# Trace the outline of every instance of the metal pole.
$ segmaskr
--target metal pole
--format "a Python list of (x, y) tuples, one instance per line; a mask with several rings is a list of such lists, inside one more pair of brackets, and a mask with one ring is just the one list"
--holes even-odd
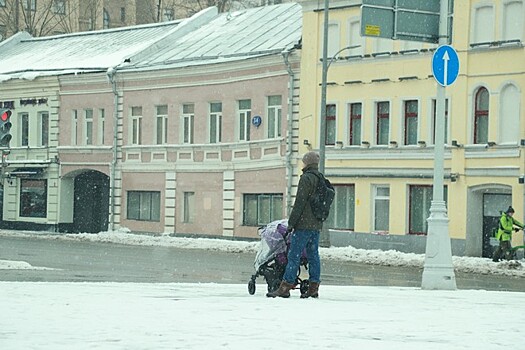
[[(433, 199), (431, 203), (430, 216), (428, 219), (428, 229), (424, 267), (422, 279), (422, 289), (453, 290), (457, 289), (454, 271), (452, 261), (451, 246), (449, 234), (447, 210), (443, 197), (444, 187), (444, 140), (445, 132), (444, 128), (445, 114), (445, 86), (437, 85), (436, 116), (434, 154)], [(441, 0), (440, 9), (439, 40), (439, 46), (448, 44), (448, 0)]]
[[(324, 174), (325, 168), (326, 125), (326, 99), (327, 77), (328, 64), (327, 57), (328, 44), (329, 12), (329, 0), (324, 0), (324, 23), (323, 44), (322, 67), (321, 103), (320, 120), (320, 131), (319, 152), (320, 158), (319, 167), (319, 171)], [(321, 247), (330, 247), (330, 239), (328, 229), (325, 222), (320, 232), (319, 243)]]

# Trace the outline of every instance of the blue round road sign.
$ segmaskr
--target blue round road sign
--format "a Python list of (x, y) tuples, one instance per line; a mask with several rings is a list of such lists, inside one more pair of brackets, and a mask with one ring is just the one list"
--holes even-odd
[(434, 53), (432, 60), (432, 69), (433, 75), (437, 82), (441, 85), (445, 87), (454, 83), (459, 73), (459, 59), (457, 53), (454, 48), (448, 45), (444, 45), (439, 47)]

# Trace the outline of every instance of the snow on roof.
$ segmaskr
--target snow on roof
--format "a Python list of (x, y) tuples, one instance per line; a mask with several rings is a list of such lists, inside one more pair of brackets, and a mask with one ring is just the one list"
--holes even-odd
[[(113, 29), (69, 34), (45, 37), (34, 38), (24, 33), (16, 40), (7, 43), (0, 57), (0, 75), (8, 75), (12, 77), (22, 77), (29, 72), (39, 72), (43, 75), (65, 74), (78, 71), (105, 70), (110, 67), (120, 64), (128, 57), (147, 47), (177, 28), (181, 21), (168, 22)], [(4, 45), (0, 45), (1, 50)]]
[(35, 38), (25, 33), (19, 33), (0, 44), (0, 82), (14, 78), (31, 80), (41, 76), (107, 71), (110, 67), (131, 68), (158, 68), (162, 66), (180, 66), (221, 62), (278, 53), (299, 43), (302, 29), (302, 10), (300, 5), (293, 3), (261, 7), (229, 13), (217, 14), (217, 9), (213, 7), (202, 11), (188, 19), (183, 20), (98, 31), (85, 32)]
[(278, 53), (293, 47), (299, 43), (302, 35), (302, 8), (297, 2), (278, 5), (259, 7), (228, 13), (223, 13), (194, 31), (174, 41), (169, 42), (170, 38), (166, 37), (164, 46), (157, 52), (147, 57), (131, 62), (135, 68), (159, 68), (159, 66), (183, 66), (199, 64), (208, 64)]

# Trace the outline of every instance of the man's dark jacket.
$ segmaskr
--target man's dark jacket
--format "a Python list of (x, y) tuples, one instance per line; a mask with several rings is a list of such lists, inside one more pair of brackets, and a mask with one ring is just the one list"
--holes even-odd
[(323, 223), (314, 216), (310, 204), (310, 199), (315, 192), (319, 179), (320, 174), (317, 164), (311, 164), (302, 169), (303, 173), (300, 178), (293, 208), (288, 221), (288, 227), (297, 230), (321, 230)]

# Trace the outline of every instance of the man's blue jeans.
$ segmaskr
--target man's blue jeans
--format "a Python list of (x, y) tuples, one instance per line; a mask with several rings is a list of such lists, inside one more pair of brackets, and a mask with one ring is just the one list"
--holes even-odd
[(288, 256), (288, 261), (283, 279), (290, 284), (295, 284), (300, 263), (300, 259), (303, 251), (306, 247), (306, 252), (308, 261), (309, 281), (320, 283), (320, 274), (321, 270), (319, 253), (318, 249), (319, 245), (319, 241), (320, 231), (316, 230), (294, 230), (292, 234)]

